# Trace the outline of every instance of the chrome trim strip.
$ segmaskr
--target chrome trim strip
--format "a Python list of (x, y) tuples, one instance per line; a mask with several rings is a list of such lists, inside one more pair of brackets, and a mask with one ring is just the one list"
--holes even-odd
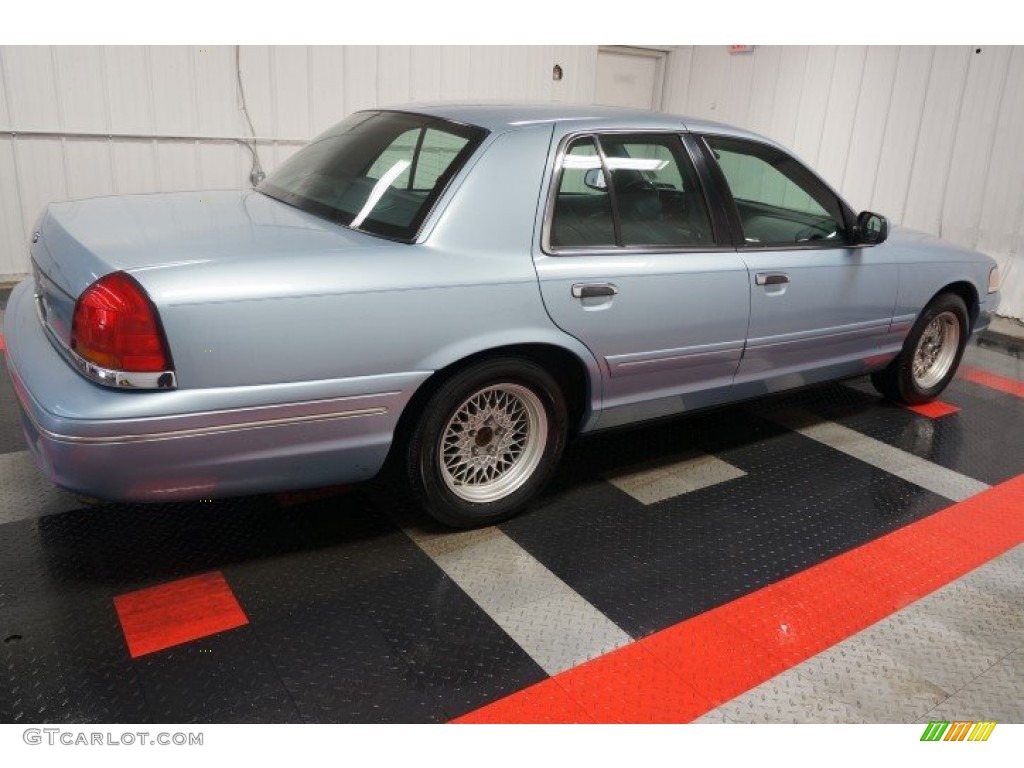
[(41, 324), (63, 357), (82, 375), (89, 380), (107, 387), (121, 389), (131, 389), (168, 390), (177, 388), (175, 371), (151, 372), (127, 372), (103, 368), (81, 357), (58, 335), (46, 320), (41, 294), (34, 294), (36, 312)]
[(641, 374), (657, 371), (731, 360), (740, 361), (744, 347), (743, 341), (734, 341), (701, 346), (614, 356), (606, 358), (611, 377), (617, 377)]
[(773, 244), (746, 244), (736, 249), (741, 255), (746, 252), (778, 252), (812, 250), (857, 250), (875, 247), (879, 244), (856, 243), (852, 244), (844, 242), (832, 243), (824, 245), (810, 243), (820, 243), (824, 241), (809, 241), (809, 243)]
[(819, 331), (800, 332), (796, 334), (748, 339), (746, 346), (746, 351), (757, 350), (765, 348), (801, 344), (816, 344), (828, 339), (865, 337), (879, 335), (886, 335), (891, 321), (887, 320), (869, 321), (849, 326), (842, 326), (824, 329)]
[(269, 427), (286, 426), (302, 423), (337, 420), (370, 416), (385, 415), (389, 410), (386, 406), (323, 414), (315, 414), (205, 427), (200, 427), (157, 433), (135, 434), (108, 436), (73, 436), (53, 432), (42, 427), (28, 408), (21, 409), (32, 422), (38, 432), (55, 441), (76, 444), (97, 444), (147, 442), (222, 434)]
[(721, 253), (730, 252), (734, 254), (737, 250), (734, 246), (711, 245), (707, 246), (615, 246), (565, 246), (549, 251), (544, 252), (546, 256), (553, 257), (647, 255), (698, 253)]
[(890, 325), (888, 333), (892, 335), (906, 336), (912, 328), (917, 318), (917, 314), (904, 314), (906, 315), (894, 316)]

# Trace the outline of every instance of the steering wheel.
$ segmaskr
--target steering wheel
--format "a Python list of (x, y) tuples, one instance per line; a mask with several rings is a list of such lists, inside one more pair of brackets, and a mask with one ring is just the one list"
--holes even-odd
[(835, 232), (826, 232), (819, 226), (812, 225), (799, 230), (794, 237), (795, 242), (799, 243), (827, 239), (834, 236)]
[(336, 180), (331, 177), (321, 174), (309, 174), (301, 180), (301, 188), (304, 195), (315, 200), (323, 202), (334, 201), (340, 196), (340, 190), (339, 185)]
[(656, 188), (652, 182), (642, 176), (638, 173), (634, 174), (613, 174), (616, 192), (623, 194), (634, 194), (656, 192)]

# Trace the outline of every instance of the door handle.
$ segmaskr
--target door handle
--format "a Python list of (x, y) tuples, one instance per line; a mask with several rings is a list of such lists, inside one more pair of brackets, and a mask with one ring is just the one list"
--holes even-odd
[(789, 277), (786, 273), (757, 273), (755, 276), (755, 283), (759, 286), (763, 286), (785, 284), (790, 282)]
[(574, 284), (571, 289), (571, 293), (574, 298), (581, 299), (607, 297), (615, 296), (619, 292), (616, 285), (609, 283), (594, 283), (592, 284)]

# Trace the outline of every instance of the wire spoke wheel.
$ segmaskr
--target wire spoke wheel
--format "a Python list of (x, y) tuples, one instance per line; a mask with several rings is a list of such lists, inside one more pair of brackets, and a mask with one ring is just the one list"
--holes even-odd
[(904, 341), (901, 352), (883, 369), (872, 372), (871, 379), (876, 389), (889, 400), (908, 405), (918, 405), (932, 401), (947, 387), (954, 375), (966, 345), (971, 329), (969, 310), (964, 298), (952, 291), (936, 295), (921, 312)]
[(929, 322), (921, 336), (915, 349), (912, 361), (912, 374), (915, 384), (923, 390), (929, 389), (945, 378), (956, 358), (960, 342), (960, 324), (956, 315), (950, 311), (944, 311)]
[(438, 456), (442, 478), (448, 489), (460, 499), (475, 503), (488, 503), (507, 497), (529, 480), (542, 460), (548, 437), (548, 423), (546, 410), (539, 397), (530, 389), (519, 384), (501, 383), (483, 388), (473, 393), (457, 407), (441, 434)]

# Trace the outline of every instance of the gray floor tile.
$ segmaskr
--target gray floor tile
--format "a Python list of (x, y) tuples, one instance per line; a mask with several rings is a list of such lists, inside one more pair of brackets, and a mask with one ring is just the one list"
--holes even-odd
[(553, 593), (534, 602), (499, 611), (487, 611), (497, 624), (506, 632), (550, 675), (559, 673), (630, 643), (630, 636), (594, 607), (573, 591)]
[(406, 534), (494, 620), (539, 666), (552, 675), (631, 642), (630, 636), (502, 531), (495, 527), (444, 535), (429, 533), (414, 525), (405, 525)]
[(887, 618), (858, 634), (857, 639), (868, 647), (874, 647), (879, 654), (889, 656), (914, 675), (934, 685), (948, 695), (960, 689), (996, 664), (1004, 656), (999, 651), (989, 648), (923, 611), (915, 610), (911, 607)]
[(814, 691), (819, 700), (841, 703), (852, 709), (857, 719), (864, 722), (885, 723), (913, 722), (947, 698), (948, 692), (928, 681), (874, 644), (855, 636), (813, 658), (796, 668), (797, 673)]
[(1013, 653), (951, 697), (926, 714), (928, 720), (994, 720), (1000, 723), (1024, 723), (1024, 650)]
[(696, 453), (691, 453), (671, 459), (630, 467), (607, 478), (610, 483), (643, 504), (648, 505), (744, 476), (744, 471), (714, 456)]
[(984, 577), (977, 575), (974, 581), (958, 580), (923, 598), (906, 609), (909, 618), (928, 617), (942, 624), (950, 631), (965, 636), (990, 652), (994, 652), (1000, 657), (1024, 646), (1024, 605), (1008, 602), (973, 585)]
[(860, 723), (867, 721), (856, 707), (829, 697), (820, 690), (815, 682), (800, 675), (797, 667), (781, 674), (720, 706), (715, 711), (730, 722), (745, 723)]
[(692, 724), (727, 724), (732, 723), (718, 707), (693, 720)]
[(1024, 643), (1024, 600), (1020, 599), (1024, 576), (1024, 544), (850, 638), (708, 713), (738, 722), (927, 722), (931, 719), (1000, 719), (1011, 722), (1024, 698), (1024, 683), (1020, 680)]
[(569, 588), (522, 548), (508, 546), (508, 538), (501, 532), (494, 528), (483, 531), (488, 535), (467, 536), (464, 532), (451, 537), (459, 541), (445, 542), (434, 540), (420, 545), (456, 583), (472, 585), (474, 598), (491, 611), (507, 611)]
[(961, 578), (959, 582), (999, 600), (1011, 606), (1019, 606), (1024, 611), (1024, 544), (989, 562)]

